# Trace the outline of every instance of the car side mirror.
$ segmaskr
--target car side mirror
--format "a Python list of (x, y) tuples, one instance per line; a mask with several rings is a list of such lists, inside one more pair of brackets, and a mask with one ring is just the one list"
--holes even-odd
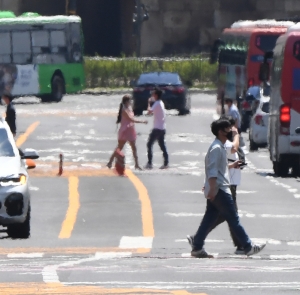
[(131, 80), (130, 83), (130, 87), (133, 88), (136, 86), (136, 80)]
[(38, 153), (33, 149), (26, 149), (23, 151), (22, 152), (21, 158), (24, 159), (38, 159), (39, 157)]
[(296, 134), (300, 134), (300, 127), (297, 127), (295, 131)]

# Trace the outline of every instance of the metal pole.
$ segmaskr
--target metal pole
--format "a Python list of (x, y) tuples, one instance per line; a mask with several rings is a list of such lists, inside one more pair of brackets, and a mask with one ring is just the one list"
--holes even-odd
[(141, 53), (141, 33), (142, 15), (142, 11), (141, 0), (136, 0), (137, 8), (137, 57), (140, 57)]
[(66, 0), (65, 13), (67, 16), (68, 14), (68, 12), (69, 8), (68, 10), (69, 6), (69, 0)]

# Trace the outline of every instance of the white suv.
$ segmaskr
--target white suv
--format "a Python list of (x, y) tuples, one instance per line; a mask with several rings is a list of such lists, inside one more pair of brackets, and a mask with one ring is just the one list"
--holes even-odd
[(30, 235), (30, 198), (27, 169), (34, 168), (36, 165), (27, 166), (26, 159), (36, 159), (39, 157), (36, 151), (27, 149), (23, 152), (17, 148), (12, 134), (5, 120), (0, 118), (0, 225), (7, 227), (7, 234), (13, 238), (28, 238)]

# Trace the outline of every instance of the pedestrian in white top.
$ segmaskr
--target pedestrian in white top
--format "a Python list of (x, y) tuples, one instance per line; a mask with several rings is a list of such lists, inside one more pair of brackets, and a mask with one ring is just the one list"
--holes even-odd
[[(158, 88), (154, 88), (156, 89), (151, 93), (152, 95), (148, 102), (148, 113), (153, 114), (154, 118), (154, 125), (152, 130), (149, 136), (147, 144), (147, 148), (148, 162), (145, 168), (148, 169), (153, 169), (152, 159), (153, 161), (153, 146), (156, 140), (157, 140), (160, 147), (163, 153), (164, 160), (164, 164), (159, 169), (164, 169), (168, 168), (169, 162), (169, 158), (167, 150), (165, 143), (166, 125), (166, 115), (164, 103), (161, 99), (162, 95), (162, 91)], [(150, 104), (154, 101), (154, 105), (153, 103), (152, 108)]]

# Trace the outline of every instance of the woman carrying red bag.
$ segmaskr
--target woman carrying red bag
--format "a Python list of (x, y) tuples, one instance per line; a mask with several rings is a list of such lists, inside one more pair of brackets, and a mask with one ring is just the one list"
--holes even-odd
[(135, 129), (135, 123), (141, 123), (146, 124), (149, 122), (145, 120), (135, 120), (134, 115), (131, 105), (131, 101), (132, 99), (130, 95), (125, 95), (122, 99), (119, 110), (117, 121), (116, 123), (119, 124), (120, 122), (120, 127), (118, 133), (118, 145), (117, 147), (111, 156), (107, 165), (108, 168), (111, 168), (114, 159), (116, 155), (117, 150), (121, 151), (128, 141), (132, 149), (133, 155), (135, 162), (135, 169), (142, 170), (138, 162), (137, 150), (136, 145), (136, 137), (137, 137)]

